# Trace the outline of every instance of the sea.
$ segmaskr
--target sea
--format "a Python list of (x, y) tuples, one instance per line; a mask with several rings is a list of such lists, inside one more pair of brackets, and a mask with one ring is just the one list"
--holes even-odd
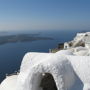
[(50, 37), (54, 39), (52, 40), (41, 40), (29, 42), (25, 42), (9, 43), (1, 45), (0, 46), (0, 81), (1, 83), (6, 76), (7, 73), (9, 75), (19, 70), (20, 68), (21, 63), (24, 56), (27, 52), (49, 52), (49, 49), (52, 49), (57, 47), (59, 43), (62, 43), (72, 40), (75, 36), (77, 32), (83, 32), (79, 30), (33, 30), (35, 31), (31, 30), (24, 30), (22, 31), (15, 31), (11, 32), (11, 31), (4, 32), (0, 32), (0, 35), (6, 35), (21, 34), (35, 34), (39, 33), (41, 35), (39, 36)]

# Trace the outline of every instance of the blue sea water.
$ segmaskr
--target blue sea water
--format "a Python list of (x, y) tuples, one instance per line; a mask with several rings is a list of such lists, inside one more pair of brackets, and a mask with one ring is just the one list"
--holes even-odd
[[(29, 31), (25, 32), (25, 30), (23, 33), (40, 33), (40, 36), (51, 37), (55, 40), (42, 40), (30, 42), (25, 42), (21, 43), (23, 42), (13, 43), (9, 43), (2, 45), (0, 45), (0, 82), (4, 79), (6, 74), (10, 74), (14, 72), (15, 71), (19, 70), (20, 68), (21, 63), (22, 59), (25, 54), (25, 53), (30, 52), (47, 52), (50, 50), (48, 49), (56, 48), (58, 44), (59, 43), (63, 43), (63, 42), (72, 40), (74, 36), (75, 36), (78, 31), (67, 31), (69, 30), (65, 31), (57, 31), (53, 30), (55, 31), (40, 31), (32, 32), (34, 31), (30, 32)], [(12, 33), (14, 32), (10, 33), (10, 34), (14, 34), (16, 32)], [(16, 33), (20, 33), (22, 32), (18, 32)]]

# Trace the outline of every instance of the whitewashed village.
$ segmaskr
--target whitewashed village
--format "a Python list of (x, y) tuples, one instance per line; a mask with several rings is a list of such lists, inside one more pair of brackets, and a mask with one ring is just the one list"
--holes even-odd
[(63, 44), (59, 45), (59, 47), (56, 51), (53, 49), (48, 53), (31, 52), (27, 53), (26, 54), (23, 59), (20, 68), (20, 72), (16, 73), (18, 74), (10, 75), (6, 76), (5, 81), (4, 79), (0, 85), (0, 90), (90, 90), (90, 32), (85, 32), (87, 33), (77, 33), (76, 37), (71, 41), (67, 42), (66, 42)]

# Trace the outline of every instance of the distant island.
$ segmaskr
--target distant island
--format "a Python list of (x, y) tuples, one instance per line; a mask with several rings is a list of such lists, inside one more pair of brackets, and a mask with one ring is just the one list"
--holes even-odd
[(18, 34), (16, 35), (8, 35), (0, 36), (0, 45), (3, 44), (9, 43), (22, 42), (30, 42), (38, 40), (53, 40), (53, 38), (49, 37), (45, 37), (41, 36), (38, 34)]

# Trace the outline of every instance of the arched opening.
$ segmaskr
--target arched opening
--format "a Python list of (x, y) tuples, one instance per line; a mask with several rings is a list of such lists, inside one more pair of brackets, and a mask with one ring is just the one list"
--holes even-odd
[(41, 86), (42, 90), (57, 90), (56, 84), (53, 77), (50, 73), (46, 73), (42, 75), (42, 79), (40, 83), (40, 88)]

